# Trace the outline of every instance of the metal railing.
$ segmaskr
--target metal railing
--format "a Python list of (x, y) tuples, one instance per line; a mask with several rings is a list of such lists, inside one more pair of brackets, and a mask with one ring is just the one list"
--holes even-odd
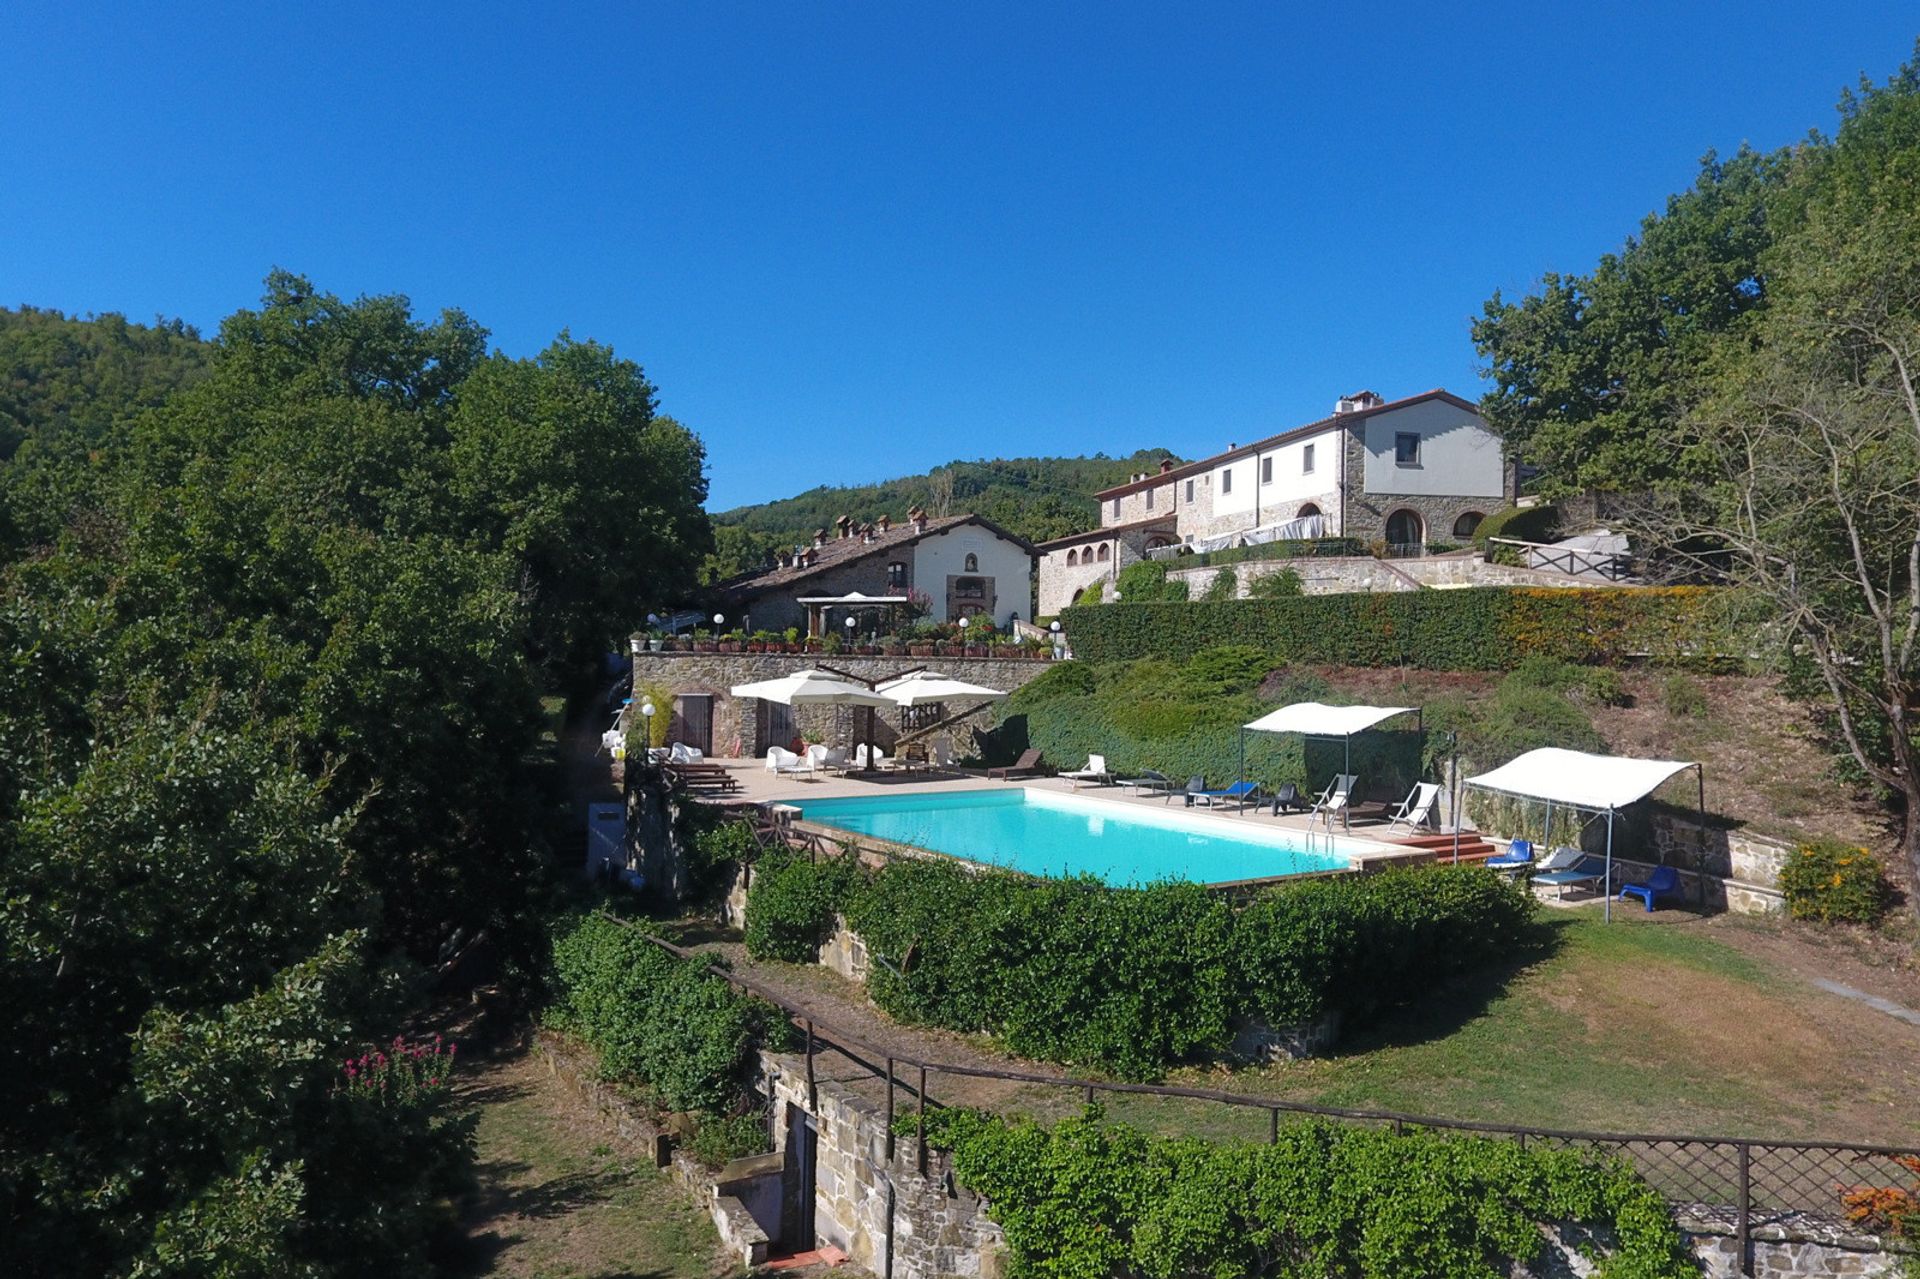
[[(1080, 1078), (921, 1059), (864, 1042), (762, 984), (719, 965), (717, 956), (680, 947), (650, 932), (647, 939), (681, 959), (707, 961), (714, 976), (781, 1009), (802, 1033), (810, 1105), (817, 1099), (817, 1062), (830, 1053), (884, 1087), (888, 1159), (894, 1156), (893, 1129), (899, 1095), (904, 1091), (919, 1113), (917, 1150), (921, 1172), (925, 1171), (924, 1117), (927, 1108), (941, 1106), (929, 1096), (929, 1081), (944, 1077), (998, 1081), (1051, 1090), (1088, 1105), (1105, 1096), (1132, 1103), (1197, 1102), (1228, 1109), (1240, 1119), (1239, 1136), (1278, 1143), (1283, 1114), (1393, 1130), (1433, 1130), (1624, 1158), (1696, 1232), (1727, 1234), (1737, 1240), (1744, 1258), (1754, 1241), (1849, 1243), (1856, 1247), (1902, 1247), (1901, 1241), (1873, 1238), (1888, 1225), (1858, 1212), (1851, 1197), (1863, 1189), (1912, 1187), (1920, 1148), (1837, 1142), (1765, 1141), (1729, 1137), (1630, 1134), (1553, 1129), (1461, 1120), (1390, 1111), (1334, 1107), (1222, 1090)], [(1191, 1115), (1159, 1114), (1179, 1132), (1192, 1133)], [(1127, 1121), (1149, 1127), (1156, 1116), (1134, 1105)]]
[[(1505, 538), (1488, 537), (1486, 557), (1489, 562), (1510, 562), (1516, 566), (1559, 572), (1571, 576), (1597, 577), (1609, 581), (1625, 581), (1633, 576), (1634, 562), (1631, 556), (1596, 550), (1537, 543)], [(1498, 548), (1511, 548), (1503, 553)]]

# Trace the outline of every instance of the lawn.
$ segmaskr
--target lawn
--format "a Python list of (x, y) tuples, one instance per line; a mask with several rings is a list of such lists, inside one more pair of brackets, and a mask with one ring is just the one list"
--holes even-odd
[[(1502, 983), (1498, 977), (1418, 1003), (1391, 1023), (1355, 1034), (1332, 1057), (1256, 1070), (1183, 1072), (1178, 1082), (1344, 1107), (1390, 1110), (1452, 1118), (1587, 1130), (1920, 1143), (1920, 1030), (1822, 990), (1738, 948), (1739, 934), (1680, 914), (1649, 920), (1635, 911), (1618, 912), (1611, 926), (1584, 910), (1547, 913), (1544, 953)], [(1240, 1134), (1265, 1116), (1229, 1120), (1182, 1107), (1180, 1123)], [(1151, 1103), (1119, 1101), (1109, 1107), (1117, 1116)]]
[(526, 1050), (515, 1048), (483, 1061), (462, 1087), (463, 1094), (478, 1108), (478, 1193), (468, 1213), (469, 1249), (463, 1273), (542, 1279), (592, 1279), (642, 1275), (663, 1279), (706, 1279), (738, 1272), (725, 1256), (711, 1222), (690, 1195), (649, 1164), (637, 1162), (632, 1151), (615, 1150), (609, 1130)]

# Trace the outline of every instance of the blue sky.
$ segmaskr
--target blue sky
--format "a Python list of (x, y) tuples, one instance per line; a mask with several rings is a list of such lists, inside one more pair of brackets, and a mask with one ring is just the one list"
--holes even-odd
[(1522, 290), (1546, 270), (1584, 270), (1679, 186), (1707, 148), (1774, 147), (1831, 124), (1837, 92), (1864, 72), (1883, 79), (1911, 52), (1920, 16), (1910, 3), (1434, 6), (753, 4), (558, 6), (92, 6), (12, 0), (0, 45), (0, 302), (183, 317), (209, 331), (281, 264), (340, 294), (404, 292), (422, 312), (460, 306), (512, 354), (534, 353), (565, 326), (644, 363), (664, 404), (707, 441), (714, 508), (920, 470), (951, 458), (1168, 447), (1194, 456), (1323, 415), (1342, 392), (1480, 391), (1467, 324), (1493, 289)]

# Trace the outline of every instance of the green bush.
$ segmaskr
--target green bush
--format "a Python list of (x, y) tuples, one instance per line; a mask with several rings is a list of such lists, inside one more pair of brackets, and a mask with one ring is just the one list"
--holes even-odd
[(1708, 713), (1709, 705), (1705, 691), (1697, 681), (1683, 672), (1674, 672), (1667, 677), (1662, 686), (1662, 697), (1669, 715), (1684, 718), (1702, 718)]
[(1037, 677), (1014, 692), (1007, 700), (1006, 705), (1024, 709), (1040, 705), (1056, 697), (1091, 695), (1096, 689), (1096, 677), (1091, 664), (1078, 661), (1060, 661), (1052, 664)]
[(1483, 967), (1521, 947), (1534, 912), (1531, 894), (1515, 883), (1477, 867), (1444, 867), (1309, 880), (1265, 894), (1238, 915), (1234, 924), (1235, 987), (1248, 1011), (1274, 1025), (1298, 1024), (1338, 1009), (1350, 1026), (1363, 1023), (1384, 1009), (1422, 996), (1434, 983)]
[(1791, 916), (1798, 919), (1873, 924), (1883, 916), (1890, 905), (1892, 891), (1881, 862), (1865, 848), (1830, 839), (1819, 839), (1800, 846), (1782, 869), (1779, 880)]
[(1496, 537), (1527, 542), (1550, 543), (1559, 536), (1561, 513), (1559, 508), (1550, 504), (1541, 504), (1526, 508), (1514, 507), (1490, 515), (1476, 527), (1473, 537), (1474, 543), (1484, 551), (1490, 538)]
[(791, 854), (769, 854), (756, 865), (747, 898), (744, 938), (749, 955), (757, 959), (772, 959), (793, 963), (815, 963), (820, 946), (831, 936), (837, 916), (860, 880), (858, 863), (853, 857), (829, 857), (817, 863)]
[(1244, 562), (1302, 558), (1339, 557), (1359, 557), (1369, 554), (1365, 541), (1357, 538), (1331, 537), (1316, 539), (1290, 539), (1249, 546), (1226, 548), (1210, 552), (1178, 555), (1171, 563), (1173, 568), (1191, 568)]
[(1305, 594), (1303, 578), (1298, 571), (1289, 566), (1278, 571), (1254, 579), (1249, 588), (1249, 596), (1254, 599), (1273, 599), (1298, 597)]
[(875, 959), (867, 989), (877, 1005), (900, 1020), (1001, 1036), (1013, 1051), (1054, 1061), (1098, 1066), (1129, 1078), (1153, 1077), (1175, 1063), (1224, 1051), (1236, 1020), (1257, 1015), (1276, 1025), (1302, 1022), (1336, 1008), (1356, 1024), (1400, 1000), (1416, 998), (1438, 982), (1497, 960), (1523, 943), (1533, 901), (1524, 890), (1480, 868), (1444, 869), (1305, 881), (1269, 891), (1236, 916), (1218, 896), (1195, 884), (1173, 883), (1138, 888), (967, 871), (947, 861), (913, 860), (887, 865), (853, 895), (846, 916)]
[[(1395, 1279), (1471, 1279), (1525, 1269), (1544, 1274), (1548, 1259), (1542, 1227), (1572, 1223), (1606, 1242), (1595, 1274), (1623, 1279), (1680, 1279), (1698, 1271), (1661, 1196), (1623, 1162), (1541, 1145), (1416, 1130), (1401, 1133), (1312, 1121), (1286, 1127), (1270, 1145), (1156, 1137), (1104, 1119), (1098, 1107), (1047, 1128), (960, 1109), (928, 1114), (928, 1144), (951, 1151), (955, 1178), (988, 1201), (988, 1214), (1005, 1230), (1013, 1278), (1086, 1279), (1110, 1275), (1247, 1279), (1255, 1275), (1391, 1277)], [(903, 1132), (917, 1117), (900, 1116)]]
[(1143, 560), (1128, 566), (1120, 571), (1115, 581), (1115, 589), (1123, 600), (1141, 603), (1183, 601), (1188, 597), (1185, 581), (1168, 582), (1167, 577), (1168, 565), (1164, 561)]
[(744, 1092), (757, 1042), (785, 1043), (785, 1022), (771, 1006), (739, 994), (699, 961), (680, 960), (655, 945), (639, 927), (622, 924), (596, 914), (565, 921), (556, 933), (552, 951), (557, 994), (547, 1013), (550, 1022), (584, 1039), (598, 1054), (602, 1071), (610, 1077), (644, 1082), (668, 1109), (727, 1112)]
[(1201, 598), (1203, 602), (1212, 603), (1231, 601), (1236, 600), (1238, 583), (1236, 571), (1230, 567), (1223, 567), (1216, 572), (1209, 582)]
[(1442, 670), (1506, 670), (1532, 654), (1581, 665), (1607, 665), (1642, 656), (1666, 662), (1711, 663), (1724, 653), (1742, 654), (1749, 646), (1745, 617), (1729, 616), (1728, 597), (1710, 588), (1570, 589), (1480, 587), (1387, 594), (1346, 594), (1164, 605), (1121, 603), (1096, 609), (1072, 608), (1061, 616), (1078, 657), (1101, 664), (1155, 656), (1174, 657), (1222, 644), (1250, 644), (1280, 663), (1411, 667)]
[(768, 1114), (762, 1107), (739, 1115), (723, 1117), (714, 1115), (702, 1116), (686, 1148), (701, 1164), (716, 1170), (732, 1160), (771, 1151), (773, 1147)]

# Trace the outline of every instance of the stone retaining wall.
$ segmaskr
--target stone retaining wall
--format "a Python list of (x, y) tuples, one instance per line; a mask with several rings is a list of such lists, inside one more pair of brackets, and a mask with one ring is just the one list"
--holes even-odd
[(1506, 586), (1592, 589), (1616, 584), (1541, 570), (1491, 564), (1477, 557), (1455, 556), (1383, 560), (1368, 556), (1333, 556), (1244, 561), (1230, 565), (1168, 570), (1169, 580), (1187, 581), (1190, 599), (1200, 599), (1222, 569), (1231, 568), (1237, 577), (1237, 598), (1247, 598), (1254, 582), (1290, 568), (1300, 575), (1305, 594), (1376, 593), (1409, 592), (1427, 587)]
[[(634, 688), (659, 687), (674, 695), (701, 695), (713, 697), (712, 754), (761, 758), (770, 746), (790, 743), (762, 741), (757, 699), (735, 699), (729, 690), (736, 685), (776, 678), (823, 664), (867, 680), (882, 680), (918, 667), (1009, 693), (1049, 670), (1050, 661), (1030, 658), (986, 658), (747, 653), (648, 652), (637, 647), (633, 653)], [(865, 711), (831, 705), (793, 708), (795, 727), (806, 740), (845, 744), (847, 727), (856, 728), (864, 741)], [(875, 740), (887, 750), (903, 730), (901, 710), (875, 710)]]

